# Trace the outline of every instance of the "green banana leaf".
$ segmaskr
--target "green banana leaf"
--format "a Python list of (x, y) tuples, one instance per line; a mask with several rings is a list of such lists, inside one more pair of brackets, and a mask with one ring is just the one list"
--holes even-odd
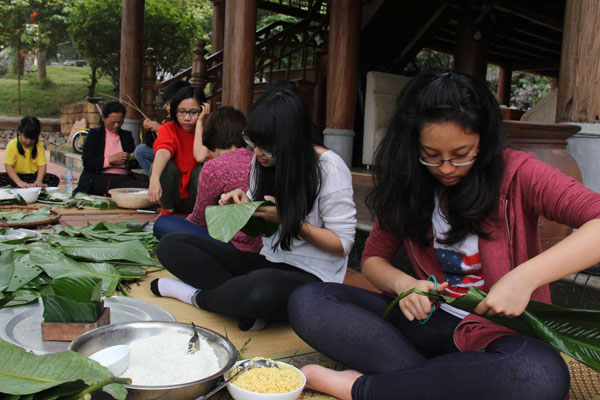
[(45, 395), (39, 398), (56, 398), (62, 386), (63, 394), (72, 394), (74, 386), (71, 384), (79, 381), (84, 382), (83, 389), (79, 393), (83, 394), (88, 391), (101, 389), (116, 399), (125, 400), (127, 392), (123, 384), (131, 382), (126, 379), (115, 378), (105, 367), (79, 353), (69, 351), (39, 356), (25, 351), (21, 348), (0, 339), (0, 392), (14, 396), (8, 398), (34, 398), (32, 397), (15, 397), (41, 393)]
[(56, 246), (65, 254), (72, 257), (93, 261), (112, 261), (123, 260), (130, 261), (145, 266), (156, 266), (161, 265), (149, 253), (146, 247), (138, 240), (132, 240), (125, 242), (106, 242), (96, 241), (92, 242), (75, 238), (67, 238), (54, 242), (52, 238), (49, 238), (49, 242)]
[[(585, 364), (597, 372), (600, 372), (600, 311), (564, 308), (536, 301), (530, 301), (524, 313), (518, 317), (512, 318), (496, 316), (485, 318), (498, 324), (512, 329), (520, 333), (537, 338), (549, 344), (560, 351)], [(467, 294), (458, 298), (454, 298), (435, 293), (429, 293), (415, 288), (401, 294), (395, 298), (383, 314), (384, 319), (401, 299), (412, 293), (415, 293), (429, 297), (435, 301), (442, 302), (471, 313), (488, 294), (476, 288), (470, 287)]]
[(228, 243), (239, 230), (246, 234), (252, 236), (258, 236), (263, 233), (266, 236), (270, 236), (276, 232), (278, 228), (277, 224), (267, 221), (262, 218), (252, 217), (257, 208), (263, 205), (273, 205), (273, 203), (268, 201), (257, 201), (243, 203), (218, 206), (206, 206), (205, 211), (206, 221), (209, 234), (213, 238), (225, 243)]
[(12, 279), (14, 272), (15, 263), (14, 260), (14, 253), (11, 249), (6, 251), (3, 251), (0, 255), (0, 264), (2, 267), (0, 270), (0, 292), (8, 288)]
[(53, 279), (72, 276), (84, 276), (100, 278), (102, 281), (102, 289), (104, 293), (110, 294), (114, 293), (119, 282), (123, 277), (112, 264), (101, 262), (97, 263), (77, 261), (67, 256), (58, 250), (54, 249), (50, 251), (40, 252), (34, 252), (29, 255), (32, 263), (42, 268), (49, 277)]
[(41, 299), (44, 307), (43, 314), (43, 319), (47, 322), (93, 322), (97, 320), (103, 311), (104, 304), (101, 298), (100, 279), (87, 277), (66, 277), (53, 280), (50, 286), (52, 293), (48, 294), (50, 290), (42, 291)]
[(28, 213), (17, 211), (12, 212), (4, 211), (0, 211), (0, 221), (7, 222), (29, 222), (46, 220), (51, 218), (52, 214), (48, 208), (43, 207)]

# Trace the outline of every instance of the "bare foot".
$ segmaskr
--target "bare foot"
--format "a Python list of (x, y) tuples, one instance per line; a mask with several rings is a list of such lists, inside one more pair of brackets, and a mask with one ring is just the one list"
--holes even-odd
[(300, 368), (306, 377), (306, 388), (310, 389), (333, 396), (340, 400), (351, 400), (351, 390), (354, 383), (362, 374), (357, 371), (353, 370), (337, 371), (313, 364)]

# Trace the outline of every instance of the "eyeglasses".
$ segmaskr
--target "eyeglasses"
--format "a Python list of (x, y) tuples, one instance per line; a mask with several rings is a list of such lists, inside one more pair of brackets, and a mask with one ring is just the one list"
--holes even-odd
[(268, 158), (272, 158), (273, 157), (273, 153), (269, 151), (263, 149), (258, 146), (255, 145), (251, 140), (245, 133), (245, 129), (244, 129), (241, 134), (243, 139), (247, 145), (251, 147), (252, 149), (257, 148), (258, 148), (263, 155)]
[(465, 156), (457, 157), (445, 160), (438, 157), (423, 157), (419, 156), (418, 159), (420, 163), (426, 166), (440, 167), (447, 161), (452, 165), (456, 167), (465, 166), (470, 165), (474, 163), (476, 158), (477, 158), (477, 154), (473, 156)]
[(187, 114), (191, 116), (192, 117), (197, 117), (199, 116), (201, 111), (198, 109), (187, 110), (183, 109), (177, 109), (176, 112), (177, 116), (182, 117), (183, 117)]

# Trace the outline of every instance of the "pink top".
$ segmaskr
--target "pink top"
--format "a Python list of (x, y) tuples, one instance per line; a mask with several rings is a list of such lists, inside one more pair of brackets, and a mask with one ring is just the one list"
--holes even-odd
[(124, 151), (123, 150), (118, 133), (115, 133), (105, 129), (105, 137), (104, 160), (103, 169), (102, 173), (118, 174), (127, 175), (126, 164), (124, 163), (116, 165), (111, 165), (108, 158), (114, 154)]
[[(249, 173), (254, 153), (243, 148), (239, 148), (233, 151), (225, 153), (218, 157), (205, 162), (199, 176), (197, 190), (197, 196), (194, 208), (192, 212), (186, 219), (200, 226), (206, 226), (206, 220), (204, 211), (206, 206), (217, 204), (221, 194), (231, 191), (238, 188), (246, 192), (248, 189)], [(261, 237), (251, 237), (239, 232), (232, 238), (231, 243), (239, 250), (258, 253), (262, 247), (262, 242)]]

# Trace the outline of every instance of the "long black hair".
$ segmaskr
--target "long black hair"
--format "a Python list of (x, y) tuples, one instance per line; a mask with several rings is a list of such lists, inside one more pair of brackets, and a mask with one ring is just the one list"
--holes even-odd
[[(502, 152), (504, 145), (504, 135), (501, 115), (497, 101), (484, 82), (466, 74), (450, 70), (430, 69), (421, 72), (407, 84), (398, 97), (396, 110), (385, 136), (377, 148), (373, 169), (375, 186), (367, 198), (367, 206), (377, 218), (382, 228), (401, 238), (406, 238), (424, 244), (430, 243), (431, 239), (427, 234), (431, 224), (435, 192), (441, 195), (440, 201), (445, 205), (445, 215), (451, 228), (442, 242), (448, 244), (457, 243), (470, 233), (488, 237), (482, 221), (497, 204), (504, 167)], [(445, 187), (418, 161), (421, 130), (425, 124), (450, 122), (480, 135), (478, 156), (470, 171), (454, 187)]]
[[(32, 146), (32, 150), (31, 155), (32, 159), (36, 159), (37, 155), (37, 145), (41, 131), (41, 126), (40, 122), (36, 117), (32, 116), (24, 116), (19, 122), (17, 129), (17, 133), (22, 133), (27, 139), (31, 139), (35, 140)], [(21, 156), (25, 155), (24, 149), (22, 145), (17, 138), (17, 148), (18, 152)]]
[(293, 239), (297, 237), (304, 219), (313, 207), (321, 185), (321, 173), (318, 163), (318, 156), (314, 149), (313, 127), (307, 106), (298, 94), (286, 89), (281, 89), (267, 92), (255, 103), (250, 112), (246, 134), (256, 146), (273, 153), (277, 163), (272, 167), (264, 167), (255, 159), (252, 171), (255, 184), (252, 195), (255, 200), (262, 200), (265, 195), (275, 196), (278, 205), (277, 210), (281, 225), (280, 237), (272, 248), (280, 247), (285, 250), (289, 250)]

